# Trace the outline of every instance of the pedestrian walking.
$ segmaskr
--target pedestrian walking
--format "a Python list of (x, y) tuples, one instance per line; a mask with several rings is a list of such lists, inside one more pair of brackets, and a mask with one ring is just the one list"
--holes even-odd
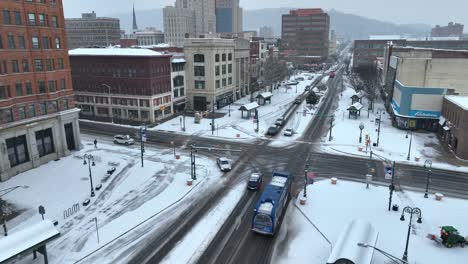
[(98, 143), (96, 138), (94, 141), (94, 148), (97, 149), (97, 143)]

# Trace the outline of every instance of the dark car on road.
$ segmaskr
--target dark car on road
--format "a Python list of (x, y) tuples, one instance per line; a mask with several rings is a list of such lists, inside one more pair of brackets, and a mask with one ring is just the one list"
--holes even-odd
[(297, 98), (294, 100), (294, 104), (301, 104), (302, 102), (303, 101), (299, 98)]
[(247, 188), (251, 190), (258, 190), (261, 188), (262, 180), (262, 175), (259, 173), (252, 173), (250, 176), (247, 184)]
[(279, 132), (279, 128), (276, 126), (270, 126), (267, 131), (267, 135), (274, 136)]

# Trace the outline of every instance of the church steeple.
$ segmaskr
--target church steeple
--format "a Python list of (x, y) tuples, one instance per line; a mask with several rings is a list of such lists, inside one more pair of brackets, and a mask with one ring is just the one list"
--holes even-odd
[(137, 30), (138, 32), (138, 29), (136, 17), (134, 5), (133, 3), (133, 24), (132, 26), (133, 32), (134, 34)]

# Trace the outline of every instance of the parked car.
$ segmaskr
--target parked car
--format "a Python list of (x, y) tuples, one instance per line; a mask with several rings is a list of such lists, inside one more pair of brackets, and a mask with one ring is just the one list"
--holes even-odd
[(294, 132), (292, 128), (286, 128), (286, 130), (284, 132), (284, 136), (292, 136)]
[(299, 98), (297, 98), (294, 100), (294, 104), (301, 104), (302, 102), (303, 101)]
[(309, 91), (311, 87), (312, 86), (308, 85), (305, 87), (305, 91)]
[(304, 77), (298, 77), (294, 79), (297, 81), (304, 81)]
[(279, 128), (276, 126), (273, 126), (269, 127), (267, 131), (267, 135), (274, 136), (279, 132)]
[(247, 188), (251, 190), (258, 190), (261, 188), (262, 180), (262, 175), (259, 173), (252, 173), (250, 176), (247, 184)]
[(275, 125), (278, 126), (282, 126), (284, 122), (284, 118), (282, 117), (278, 118), (277, 119), (275, 122)]
[(129, 145), (134, 144), (134, 139), (132, 138), (128, 135), (115, 135), (114, 138), (113, 142), (116, 144), (120, 144)]
[(221, 171), (230, 171), (231, 169), (231, 165), (228, 159), (224, 157), (221, 157), (217, 159), (217, 163)]

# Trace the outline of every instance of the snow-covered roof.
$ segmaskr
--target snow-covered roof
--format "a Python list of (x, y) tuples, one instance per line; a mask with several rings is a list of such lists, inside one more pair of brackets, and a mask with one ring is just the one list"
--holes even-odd
[(239, 110), (249, 111), (255, 109), (259, 107), (258, 103), (256, 102), (251, 102), (253, 103), (246, 104), (240, 107)]
[(134, 48), (79, 48), (68, 51), (70, 56), (162, 56), (162, 53), (147, 49)]
[(23, 229), (15, 232), (10, 232), (9, 235), (0, 239), (0, 262), (2, 263), (7, 260), (38, 245), (47, 241), (60, 235), (60, 233), (55, 227), (51, 221), (46, 219), (35, 224), (29, 225)]
[(270, 184), (276, 186), (280, 187), (284, 187), (286, 182), (288, 178), (280, 176), (273, 176), (271, 181)]
[(468, 96), (464, 96), (448, 95), (450, 96), (445, 96), (446, 99), (462, 108), (462, 109), (467, 110), (468, 110)]
[(175, 58), (170, 62), (173, 63), (184, 63), (187, 61), (185, 59), (181, 58)]
[(270, 92), (263, 92), (265, 93), (261, 93), (256, 97), (267, 98), (268, 98), (272, 96), (272, 93)]
[(273, 203), (271, 202), (263, 202), (265, 203), (261, 203), (258, 209), (258, 212), (269, 214), (271, 214), (271, 213), (273, 209)]
[(369, 247), (361, 247), (356, 244), (363, 243), (371, 246), (375, 246), (378, 238), (378, 233), (369, 222), (361, 219), (354, 219), (348, 223), (342, 231), (337, 241), (334, 246), (330, 255), (326, 263), (331, 264), (335, 263), (341, 259), (349, 260), (356, 264), (370, 264), (372, 260), (374, 249)]
[(369, 40), (399, 40), (403, 38), (399, 35), (371, 35), (370, 37), (369, 35)]
[(348, 108), (347, 110), (349, 110), (353, 108), (359, 111), (360, 110), (364, 107), (363, 106), (361, 103), (357, 102), (355, 103)]

